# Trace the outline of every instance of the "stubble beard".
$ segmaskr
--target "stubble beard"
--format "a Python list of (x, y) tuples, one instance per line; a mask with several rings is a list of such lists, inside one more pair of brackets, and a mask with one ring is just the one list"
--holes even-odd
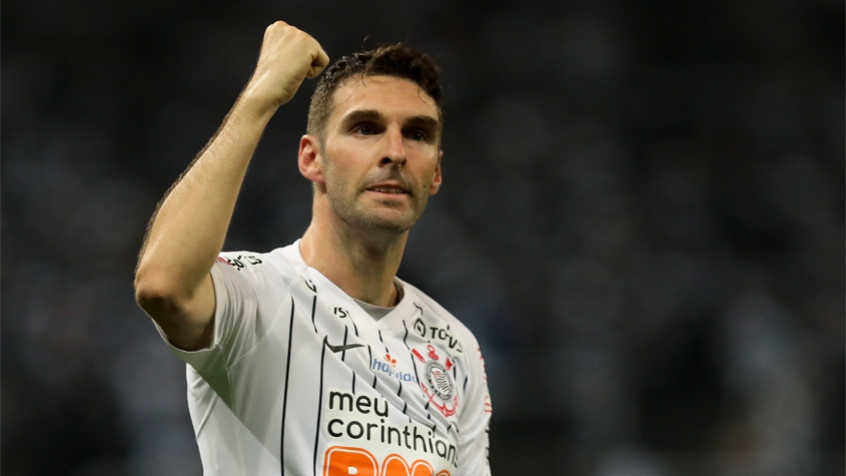
[[(327, 156), (326, 161), (325, 176), (326, 180), (325, 185), (328, 202), (335, 215), (348, 225), (355, 229), (387, 237), (400, 235), (410, 229), (419, 219), (427, 203), (428, 196), (427, 189), (415, 192), (408, 197), (410, 204), (408, 208), (401, 212), (389, 210), (387, 205), (383, 205), (380, 209), (371, 209), (370, 201), (365, 196), (368, 192), (338, 177), (331, 165), (331, 160)], [(406, 183), (401, 177), (399, 172), (395, 168), (382, 176), (368, 178), (367, 183), (374, 183), (387, 180), (395, 180)]]

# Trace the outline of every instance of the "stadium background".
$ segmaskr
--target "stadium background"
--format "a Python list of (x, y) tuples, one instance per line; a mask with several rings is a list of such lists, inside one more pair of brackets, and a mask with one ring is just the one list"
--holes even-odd
[[(413, 234), (400, 275), (432, 294), (477, 333), (486, 354), (495, 414), (491, 437), (493, 474), (548, 474), (577, 476), (844, 475), (844, 6), (841, 0), (613, 0), (448, 2), (443, 0), (350, 2), (142, 0), (138, 2), (7, 0), (2, 6), (2, 473), (7, 476), (200, 475), (201, 471), (186, 408), (183, 366), (165, 347), (133, 300), (132, 271), (145, 226), (159, 198), (216, 129), (251, 72), (266, 24), (281, 18), (316, 36), (332, 58), (363, 46), (401, 40), (430, 52), (443, 67), (446, 104), (444, 187)], [(310, 217), (310, 189), (296, 171), (295, 154), (312, 82), (272, 122), (253, 162), (226, 248), (267, 250), (298, 238)]]

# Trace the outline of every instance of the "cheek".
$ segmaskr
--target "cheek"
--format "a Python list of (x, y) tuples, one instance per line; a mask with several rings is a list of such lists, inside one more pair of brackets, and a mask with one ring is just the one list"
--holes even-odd
[(337, 195), (347, 194), (355, 188), (355, 181), (351, 170), (347, 170), (343, 165), (336, 162), (327, 161), (324, 171), (326, 182), (327, 191), (333, 192)]

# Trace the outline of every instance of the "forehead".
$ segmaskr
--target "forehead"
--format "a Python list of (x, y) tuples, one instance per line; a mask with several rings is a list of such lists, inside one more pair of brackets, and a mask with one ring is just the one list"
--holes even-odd
[(437, 106), (432, 98), (414, 82), (406, 79), (389, 76), (368, 76), (350, 78), (339, 87), (334, 94), (333, 109), (329, 119), (330, 124), (335, 123), (352, 112), (359, 110), (376, 110), (386, 117), (401, 119), (405, 117), (424, 116), (429, 116), (437, 120), (439, 116)]

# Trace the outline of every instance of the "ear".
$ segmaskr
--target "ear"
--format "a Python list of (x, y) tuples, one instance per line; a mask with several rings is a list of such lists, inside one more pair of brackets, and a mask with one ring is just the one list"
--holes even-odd
[(298, 161), (299, 170), (302, 175), (309, 180), (315, 183), (324, 183), (321, 155), (319, 139), (315, 136), (306, 134), (302, 137), (299, 144)]
[(429, 189), (429, 195), (431, 196), (435, 195), (438, 191), (442, 182), (442, 177), (441, 164), (443, 156), (443, 150), (439, 150), (438, 162), (434, 174), (433, 180)]

